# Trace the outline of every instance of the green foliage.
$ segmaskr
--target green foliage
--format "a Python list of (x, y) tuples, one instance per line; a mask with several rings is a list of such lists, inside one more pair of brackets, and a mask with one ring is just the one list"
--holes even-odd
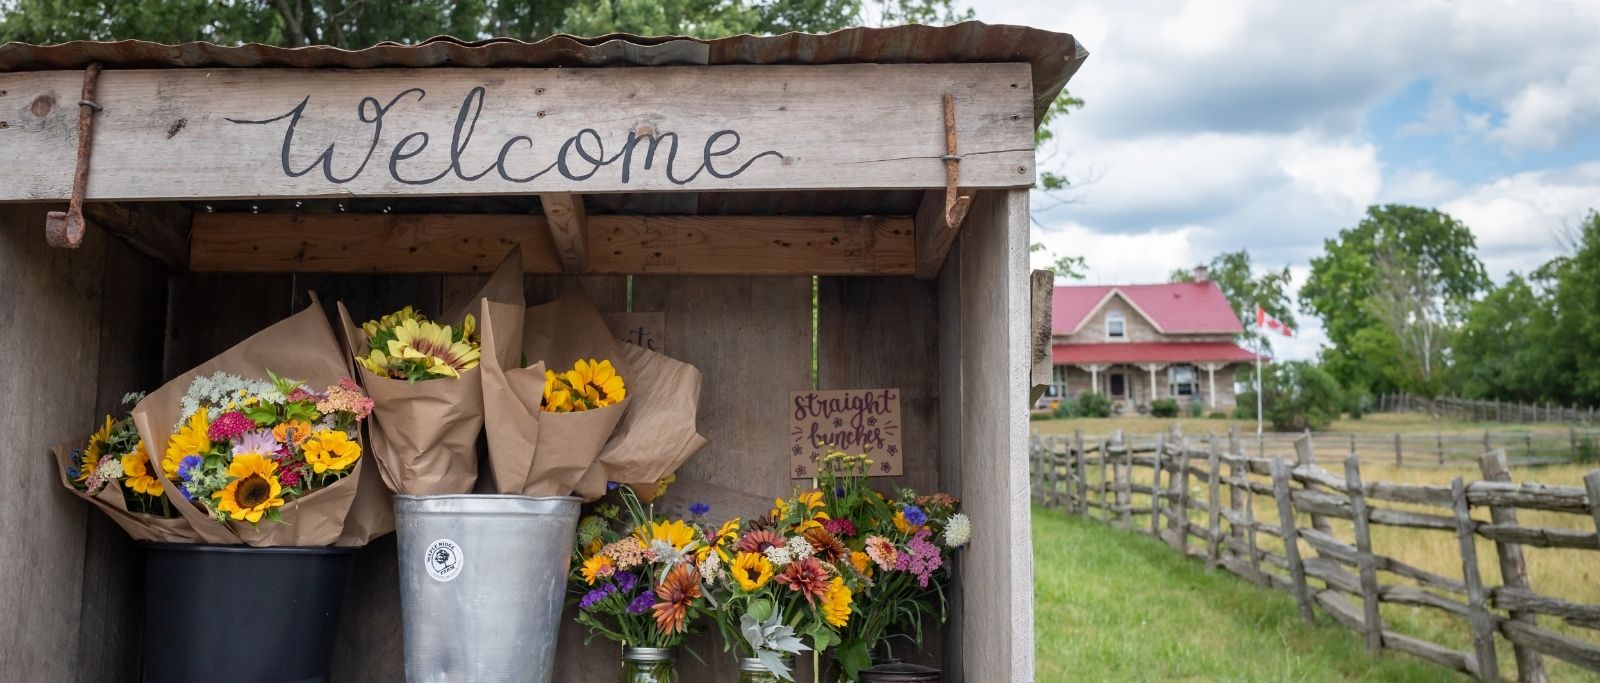
[(1109, 417), (1111, 413), (1111, 403), (1109, 398), (1104, 394), (1092, 392), (1084, 392), (1078, 396), (1076, 416), (1081, 417)]
[(560, 33), (599, 35), (617, 32), (705, 37), (743, 33), (772, 34), (794, 31), (825, 32), (864, 22), (869, 11), (886, 23), (953, 23), (973, 17), (972, 10), (957, 11), (952, 0), (881, 0), (869, 7), (860, 0), (559, 0), (531, 3), (502, 0), (418, 0), (382, 3), (359, 0), (253, 0), (219, 3), (196, 0), (143, 0), (135, 4), (109, 0), (0, 0), (0, 41), (47, 43), (81, 39), (104, 40), (136, 38), (164, 42), (203, 40), (224, 44), (255, 42), (292, 47), (317, 43), (359, 49), (382, 41), (415, 42), (443, 34), (470, 40), (506, 36), (529, 40)]
[(1207, 419), (1214, 420), (1225, 420), (1229, 417), (1227, 414), (1221, 411), (1215, 411), (1210, 413), (1207, 417)]
[[(1051, 127), (1053, 123), (1069, 114), (1072, 110), (1081, 109), (1085, 104), (1084, 100), (1071, 95), (1068, 90), (1063, 89), (1056, 99), (1046, 111), (1035, 130), (1035, 147), (1039, 148), (1056, 137), (1056, 133)], [(1065, 175), (1051, 171), (1041, 170), (1038, 181), (1038, 187), (1048, 192), (1066, 189), (1071, 184)]]
[[(1240, 250), (1217, 255), (1208, 264), (1208, 278), (1218, 285), (1246, 330), (1245, 339), (1256, 334), (1256, 307), (1259, 306), (1269, 314), (1292, 327), (1296, 326), (1289, 289), (1291, 278), (1287, 265), (1280, 270), (1266, 270), (1257, 276), (1248, 250)], [(1180, 268), (1170, 275), (1170, 282), (1194, 282), (1194, 271)], [(1266, 341), (1270, 349), (1270, 336)]]
[(1179, 408), (1177, 400), (1173, 398), (1161, 398), (1153, 401), (1150, 406), (1150, 412), (1153, 417), (1164, 418), (1170, 418), (1177, 417), (1179, 412)]
[(1490, 284), (1477, 255), (1474, 236), (1464, 224), (1437, 210), (1401, 205), (1371, 206), (1360, 222), (1324, 244), (1324, 254), (1311, 260), (1311, 273), (1298, 295), (1301, 305), (1321, 318), (1331, 343), (1323, 352), (1323, 364), (1328, 372), (1347, 386), (1360, 386), (1377, 393), (1401, 389), (1423, 393), (1431, 388), (1419, 384), (1412, 369), (1388, 369), (1407, 351), (1394, 330), (1390, 329), (1368, 302), (1380, 293), (1380, 263), (1390, 263), (1396, 271), (1427, 285), (1427, 291), (1447, 327), (1459, 323), (1468, 304)]
[(1038, 253), (1042, 252), (1056, 257), (1055, 261), (1047, 268), (1054, 272), (1057, 279), (1074, 280), (1081, 280), (1085, 278), (1088, 270), (1086, 259), (1081, 256), (1058, 256), (1042, 243), (1032, 243), (1030, 247), (1030, 253)]
[(1339, 384), (1333, 377), (1316, 365), (1305, 361), (1290, 361), (1264, 366), (1262, 376), (1263, 417), (1278, 431), (1301, 431), (1307, 429), (1322, 429), (1338, 418), (1345, 403), (1344, 394)]
[(1057, 400), (1052, 407), (1052, 415), (1058, 419), (1075, 417), (1075, 409), (1076, 405), (1073, 401), (1063, 400)]
[(1199, 418), (1204, 415), (1205, 410), (1205, 406), (1203, 402), (1197, 399), (1191, 399), (1187, 406), (1187, 412), (1190, 417), (1195, 418)]

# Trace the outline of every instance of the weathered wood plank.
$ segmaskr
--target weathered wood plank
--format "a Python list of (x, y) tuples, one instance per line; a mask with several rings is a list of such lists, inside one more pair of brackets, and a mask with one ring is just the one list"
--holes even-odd
[(1350, 495), (1354, 517), (1354, 529), (1360, 592), (1363, 602), (1363, 624), (1366, 647), (1369, 654), (1376, 654), (1382, 647), (1382, 623), (1376, 574), (1376, 563), (1373, 556), (1367, 509), (1359, 470), (1360, 462), (1358, 454), (1352, 453), (1345, 462), (1346, 489)]
[(580, 273), (587, 270), (589, 241), (587, 232), (587, 220), (582, 195), (571, 193), (546, 193), (540, 195), (540, 201), (554, 245), (556, 253), (561, 262), (564, 271), (570, 273)]
[(191, 216), (189, 209), (177, 204), (92, 202), (84, 204), (84, 213), (87, 220), (121, 239), (132, 248), (166, 269), (182, 271), (188, 269), (189, 253), (188, 244)]
[(1221, 545), (1222, 533), (1220, 523), (1222, 508), (1220, 496), (1220, 452), (1219, 445), (1214, 437), (1208, 443), (1208, 505), (1207, 530), (1210, 537), (1207, 546), (1207, 571), (1214, 571), (1221, 557)]
[(1507, 620), (1500, 623), (1500, 632), (1515, 644), (1534, 649), (1594, 672), (1600, 672), (1600, 646), (1545, 629), (1519, 622)]
[[(193, 271), (204, 272), (478, 273), (491, 271), (512, 246), (522, 245), (524, 268), (531, 273), (561, 273), (565, 266), (544, 217), (500, 214), (249, 214), (205, 213), (196, 215), (190, 248)], [(587, 272), (625, 274), (909, 274), (912, 245), (909, 218), (808, 217), (589, 216)]]
[(1187, 534), (1182, 532), (1188, 523), (1188, 508), (1190, 468), (1187, 462), (1188, 442), (1186, 437), (1178, 437), (1177, 452), (1178, 471), (1176, 476), (1169, 477), (1170, 485), (1170, 496), (1175, 499), (1176, 510), (1168, 518), (1169, 530), (1180, 531), (1172, 536), (1173, 547), (1181, 554), (1187, 554)]
[(1492, 682), (1500, 680), (1494, 640), (1494, 620), (1487, 608), (1487, 595), (1481, 579), (1476, 553), (1476, 543), (1462, 479), (1457, 476), (1451, 485), (1465, 583), (1467, 587), (1468, 603), (1474, 653), (1479, 666), (1479, 679)]
[[(1531, 590), (1526, 563), (1521, 546), (1513, 543), (1497, 542), (1496, 549), (1503, 586), (1514, 589)], [(1524, 683), (1545, 683), (1548, 675), (1538, 650), (1520, 645), (1514, 645), (1514, 654), (1518, 670), (1518, 679)], [(1501, 449), (1488, 452), (1479, 458), (1480, 471), (1486, 481), (1511, 483), (1511, 475), (1507, 465), (1505, 451)], [(1491, 506), (1491, 520), (1496, 524), (1517, 525), (1516, 509), (1507, 506)], [(1509, 614), (1510, 619), (1533, 626), (1538, 626), (1534, 613), (1521, 610), (1512, 610)]]
[(944, 214), (944, 189), (932, 189), (924, 192), (914, 220), (915, 248), (915, 274), (917, 278), (930, 279), (938, 276), (948, 255), (960, 232), (959, 228), (952, 228), (947, 224)]
[[(1314, 465), (1314, 449), (1311, 435), (1309, 430), (1295, 441), (1294, 446), (1298, 465), (1302, 468), (1316, 469)], [(1313, 510), (1308, 510), (1312, 529), (1331, 534), (1331, 527), (1326, 517)], [(1328, 488), (1315, 481), (1308, 481), (1304, 483), (1306, 492), (1320, 492)]]
[(1474, 658), (1470, 654), (1452, 649), (1424, 640), (1386, 629), (1383, 633), (1384, 644), (1388, 647), (1435, 663), (1454, 670), (1474, 676), (1479, 668)]
[(1495, 607), (1513, 612), (1526, 612), (1556, 616), (1575, 626), (1600, 630), (1600, 606), (1572, 602), (1557, 598), (1540, 595), (1527, 588), (1502, 586), (1491, 590), (1490, 601)]
[(1303, 618), (1308, 622), (1315, 621), (1306, 580), (1305, 569), (1300, 556), (1297, 530), (1295, 520), (1294, 504), (1290, 496), (1288, 466), (1280, 459), (1274, 459), (1271, 464), (1274, 491), (1285, 550), (1285, 556), (1289, 563), (1294, 593)]
[[(1029, 188), (1035, 179), (1028, 65), (1020, 63), (783, 66), (681, 66), (640, 69), (399, 69), (363, 70), (227, 69), (111, 70), (99, 78), (91, 199), (171, 199), (277, 197), (811, 189), (921, 189), (944, 186), (944, 92), (955, 96), (963, 188)], [(51, 106), (4, 106), (18, 115), (0, 130), (0, 147), (31, 163), (0, 167), (0, 200), (65, 200), (70, 192), (76, 146), (78, 71), (0, 73), (5, 102), (30, 103), (43, 96)]]

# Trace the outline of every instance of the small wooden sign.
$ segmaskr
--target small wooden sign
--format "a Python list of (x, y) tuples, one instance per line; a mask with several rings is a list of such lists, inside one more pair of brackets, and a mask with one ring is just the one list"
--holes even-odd
[(870, 472), (874, 476), (893, 476), (902, 474), (902, 458), (900, 389), (849, 389), (845, 390), (812, 390), (791, 392), (789, 443), (790, 473), (793, 478), (808, 478), (816, 475), (818, 463), (830, 445), (852, 454), (866, 451), (874, 462)]
[(657, 353), (665, 353), (666, 339), (665, 314), (661, 312), (623, 312), (605, 314), (604, 317), (611, 332), (620, 340)]

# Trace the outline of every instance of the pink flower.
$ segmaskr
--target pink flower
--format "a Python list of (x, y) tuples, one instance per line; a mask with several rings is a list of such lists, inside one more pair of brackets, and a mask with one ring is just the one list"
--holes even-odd
[(942, 567), (942, 556), (938, 548), (928, 540), (930, 532), (924, 527), (911, 540), (907, 545), (905, 552), (899, 554), (894, 563), (894, 570), (915, 574), (920, 587), (926, 588), (933, 572)]
[(823, 523), (823, 528), (833, 535), (846, 537), (855, 535), (857, 531), (853, 522), (847, 519), (830, 519)]
[(254, 429), (256, 424), (241, 411), (229, 411), (217, 417), (209, 427), (207, 435), (211, 441), (231, 441)]
[(290, 467), (283, 469), (278, 472), (278, 477), (280, 482), (283, 486), (292, 488), (300, 486), (302, 482), (302, 476), (299, 468)]
[(334, 386), (329, 388), (326, 397), (318, 401), (316, 406), (319, 411), (325, 414), (336, 412), (348, 412), (354, 414), (357, 420), (364, 419), (369, 416), (374, 405), (373, 400), (365, 394), (352, 378), (343, 378)]

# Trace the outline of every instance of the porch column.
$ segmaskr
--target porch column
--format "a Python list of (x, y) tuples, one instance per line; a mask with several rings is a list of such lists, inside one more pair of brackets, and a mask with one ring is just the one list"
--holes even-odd
[(1224, 365), (1220, 363), (1206, 363), (1200, 365), (1208, 372), (1208, 405), (1210, 409), (1215, 410), (1216, 406), (1215, 397), (1215, 371)]
[(1144, 369), (1148, 372), (1150, 382), (1149, 395), (1149, 401), (1152, 402), (1158, 398), (1157, 371), (1164, 369), (1167, 365), (1163, 363), (1143, 363), (1138, 365), (1139, 368)]
[(1098, 372), (1110, 366), (1103, 364), (1076, 364), (1079, 368), (1091, 373), (1091, 380), (1090, 393), (1100, 393), (1098, 387)]

